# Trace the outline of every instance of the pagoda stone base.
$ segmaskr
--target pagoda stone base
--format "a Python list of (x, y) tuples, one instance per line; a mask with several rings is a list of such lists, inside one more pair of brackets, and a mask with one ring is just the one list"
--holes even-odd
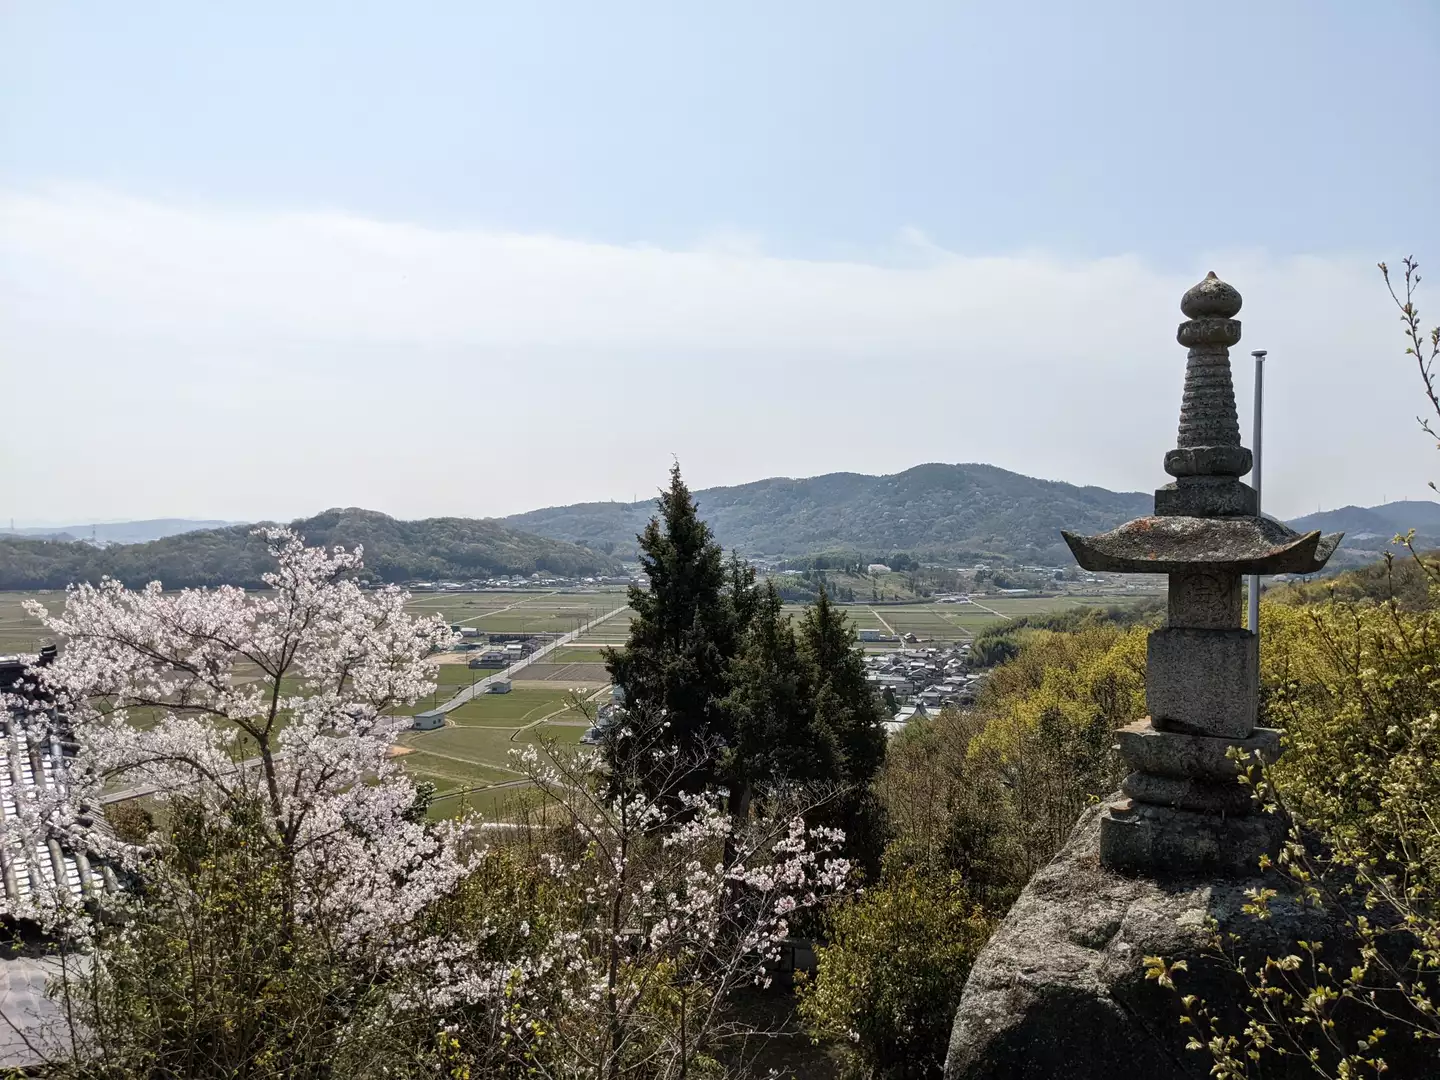
[(1256, 874), (1262, 855), (1276, 856), (1287, 830), (1283, 816), (1266, 812), (1235, 816), (1158, 806), (1123, 798), (1107, 803), (1100, 817), (1100, 857), (1103, 865), (1119, 873), (1157, 878), (1179, 875), (1209, 874), (1230, 877)]
[(1199, 629), (1171, 626), (1150, 633), (1147, 644), (1146, 705), (1158, 729), (1188, 734), (1239, 739), (1248, 738), (1256, 727), (1258, 650), (1256, 635), (1241, 629)]

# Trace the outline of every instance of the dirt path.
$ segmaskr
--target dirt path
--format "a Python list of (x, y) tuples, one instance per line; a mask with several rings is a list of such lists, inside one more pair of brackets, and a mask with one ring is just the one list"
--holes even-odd
[(888, 634), (895, 635), (895, 630), (888, 621), (884, 619), (874, 607), (867, 608), (882, 624), (885, 628)]
[[(570, 711), (570, 705), (566, 705), (545, 715), (534, 721), (530, 722), (515, 730), (510, 737), (510, 741), (516, 741), (519, 735), (555, 717)], [(588, 702), (597, 700), (601, 695), (609, 692), (611, 688), (607, 685), (596, 691), (584, 700)]]
[[(433, 750), (421, 746), (411, 748), (411, 752), (418, 752), (431, 756), (455, 762), (473, 767), (477, 766), (485, 768), (489, 768), (519, 776), (525, 775), (522, 771), (487, 761), (482, 762)], [(473, 779), (472, 775), (463, 779)]]
[(986, 606), (977, 602), (972, 599), (970, 602), (972, 606), (976, 607), (982, 610), (995, 615), (1007, 621), (1013, 621), (1012, 617), (994, 609)]

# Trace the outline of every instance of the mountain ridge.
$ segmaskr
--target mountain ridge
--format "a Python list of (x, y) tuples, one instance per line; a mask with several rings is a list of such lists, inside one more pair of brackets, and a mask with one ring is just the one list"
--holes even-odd
[[(1071, 557), (1059, 537), (1060, 529), (1096, 533), (1153, 511), (1151, 492), (1123, 492), (1032, 477), (982, 463), (925, 463), (897, 473), (875, 475), (844, 471), (805, 478), (775, 477), (697, 490), (694, 497), (721, 544), (751, 556), (795, 557), (841, 551), (878, 558), (896, 554), (959, 560), (997, 556), (1052, 565), (1068, 565)], [(655, 513), (654, 499), (635, 502), (595, 501), (547, 507), (499, 518), (434, 517), (409, 522), (361, 508), (333, 508), (291, 523), (311, 544), (365, 544), (367, 571), (378, 580), (450, 579), (543, 571), (566, 576), (619, 573), (621, 560), (636, 556), (636, 536)], [(47, 541), (0, 533), (0, 588), (45, 588), (108, 574), (134, 584), (158, 578), (168, 585), (235, 583), (255, 585), (264, 569), (263, 546), (249, 537), (253, 525), (231, 525), (172, 534), (156, 540), (101, 549), (82, 542)], [(1414, 526), (1422, 539), (1440, 537), (1440, 502), (1403, 500), (1372, 507), (1348, 506), (1307, 515), (1289, 522), (1295, 528), (1348, 534), (1339, 562), (1377, 558), (1392, 536)], [(111, 526), (150, 526), (189, 519), (153, 519)]]
[[(1151, 493), (1126, 493), (1030, 477), (983, 463), (924, 463), (895, 474), (831, 473), (809, 478), (772, 477), (743, 484), (701, 489), (694, 493), (702, 517), (709, 521), (720, 543), (749, 555), (797, 555), (836, 549), (944, 554), (996, 553), (1058, 565), (1070, 559), (1059, 535), (1061, 528), (1100, 531), (1151, 511)], [(512, 527), (626, 556), (634, 553), (634, 538), (654, 512), (654, 500), (633, 503), (593, 502), (541, 509), (497, 519)]]
[[(998, 554), (1041, 563), (1068, 565), (1070, 554), (1059, 541), (1059, 529), (1097, 533), (1153, 511), (1153, 492), (1116, 492), (1093, 485), (1077, 485), (1027, 476), (984, 463), (926, 463), (894, 474), (830, 473), (808, 478), (775, 477), (694, 491), (701, 516), (710, 523), (720, 543), (749, 555), (792, 556), (839, 549), (879, 556), (895, 552), (942, 557)], [(635, 502), (586, 502), (543, 508), (497, 519), (516, 528), (629, 557), (635, 553), (635, 536), (654, 513), (654, 500)], [(1307, 515), (1290, 522), (1299, 531), (1347, 532), (1346, 555), (1376, 557), (1394, 534), (1415, 527), (1418, 535), (1440, 537), (1440, 502), (1402, 500), (1368, 508), (1348, 507)]]
[(1440, 503), (1422, 500), (1398, 500), (1370, 507), (1350, 505), (1330, 510), (1319, 511), (1290, 521), (1291, 526), (1301, 531), (1319, 529), (1324, 532), (1344, 531), (1352, 538), (1369, 537), (1382, 537), (1387, 540), (1396, 533), (1403, 533), (1412, 528), (1420, 535), (1440, 536)]
[[(568, 577), (621, 572), (618, 559), (571, 544), (517, 531), (492, 519), (443, 517), (404, 521), (361, 508), (334, 508), (288, 524), (312, 545), (364, 545), (366, 577), (388, 582), (422, 579), (451, 579), (547, 572)], [(148, 542), (98, 548), (86, 543), (0, 537), (0, 589), (61, 588), (74, 581), (113, 577), (134, 588), (158, 579), (168, 587), (234, 584), (255, 588), (271, 565), (262, 540), (253, 535), (253, 525), (181, 533)]]

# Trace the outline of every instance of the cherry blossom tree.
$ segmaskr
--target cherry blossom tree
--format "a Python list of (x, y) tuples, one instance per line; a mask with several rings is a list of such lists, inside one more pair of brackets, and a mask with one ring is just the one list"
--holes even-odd
[(693, 768), (674, 753), (658, 754), (646, 775), (660, 781), (652, 793), (624, 792), (607, 783), (597, 755), (546, 744), (518, 755), (539, 796), (513, 828), (498, 833), (456, 905), (440, 951), (429, 957), (437, 1006), (459, 1008), (447, 1035), (454, 1065), (519, 1066), (530, 1075), (615, 1080), (622, 1077), (682, 1078), (704, 1061), (714, 1073), (716, 1052), (762, 1033), (735, 1019), (731, 1007), (739, 990), (768, 986), (796, 913), (825, 903), (846, 885), (850, 863), (833, 855), (844, 840), (838, 830), (807, 827), (798, 811), (739, 824), (716, 796), (683, 793)]
[[(311, 549), (287, 529), (260, 530), (278, 566), (263, 578), (270, 590), (256, 595), (235, 587), (167, 592), (157, 582), (135, 592), (112, 580), (70, 587), (60, 613), (33, 601), (28, 609), (65, 643), (56, 661), (36, 674), (79, 744), (60, 789), (72, 807), (95, 804), (118, 785), (150, 792), (162, 801), (178, 794), (215, 810), (254, 805), (263, 809), (262, 837), (300, 870), (289, 918), (344, 912), (346, 937), (354, 941), (391, 934), (452, 885), (463, 871), (452, 831), (429, 828), (406, 813), (415, 801), (415, 788), (389, 750), (397, 734), (411, 722), (400, 710), (434, 689), (430, 653), (448, 644), (451, 633), (440, 618), (418, 620), (405, 612), (408, 594), (394, 587), (363, 591), (352, 575), (362, 566), (361, 551)], [(70, 837), (123, 857), (134, 857), (97, 832), (85, 837), (72, 825)]]
[[(410, 720), (400, 712), (433, 689), (430, 659), (452, 636), (441, 621), (410, 617), (402, 590), (359, 588), (360, 551), (309, 549), (290, 531), (262, 533), (277, 564), (265, 591), (128, 589), (113, 581), (70, 588), (62, 611), (31, 608), (63, 642), (57, 659), (35, 672), (29, 708), (15, 718), (29, 738), (64, 738), (75, 750), (56, 759), (57, 783), (33, 786), (24, 820), (44, 837), (103, 855), (130, 877), (131, 888), (75, 905), (56, 889), (42, 914), (73, 944), (56, 990), (71, 1024), (65, 1053), (48, 1055), (54, 1076), (369, 1076), (519, 1074), (559, 1077), (683, 1077), (726, 1044), (752, 1033), (729, 1012), (738, 990), (768, 983), (796, 912), (822, 904), (847, 881), (839, 832), (806, 827), (799, 809), (738, 823), (714, 795), (685, 792), (693, 767), (674, 750), (654, 752), (652, 792), (612, 782), (598, 753), (531, 746), (520, 759), (533, 785), (530, 800), (503, 821), (428, 822), (390, 746)], [(154, 799), (154, 828), (108, 830), (92, 808), (119, 792)]]

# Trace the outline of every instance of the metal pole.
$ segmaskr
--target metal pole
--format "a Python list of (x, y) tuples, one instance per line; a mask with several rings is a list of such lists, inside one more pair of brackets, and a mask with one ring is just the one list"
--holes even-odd
[[(1252, 480), (1257, 502), (1257, 516), (1260, 512), (1262, 492), (1262, 439), (1263, 417), (1263, 378), (1266, 350), (1255, 350), (1251, 354), (1255, 361), (1254, 384), (1254, 408), (1252, 432), (1253, 452)], [(1260, 581), (1258, 573), (1248, 577), (1248, 626), (1252, 633), (1259, 635), (1259, 613)]]

